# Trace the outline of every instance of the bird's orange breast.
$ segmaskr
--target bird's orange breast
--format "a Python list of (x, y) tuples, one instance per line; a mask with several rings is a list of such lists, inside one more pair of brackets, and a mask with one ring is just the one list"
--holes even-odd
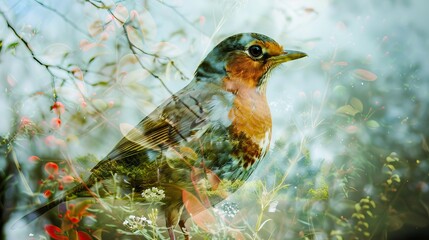
[(246, 167), (251, 165), (263, 155), (265, 150), (269, 147), (269, 143), (271, 136), (272, 121), (270, 111), (264, 91), (259, 91), (259, 89), (255, 87), (249, 87), (248, 85), (240, 83), (240, 79), (232, 79), (228, 77), (223, 80), (223, 85), (224, 89), (234, 93), (235, 97), (232, 108), (229, 112), (228, 116), (231, 121), (231, 134), (239, 143), (238, 147), (234, 155), (238, 156), (244, 161), (243, 164)]
[(237, 93), (233, 106), (229, 113), (229, 117), (232, 122), (233, 127), (235, 131), (244, 133), (248, 137), (252, 139), (253, 141), (258, 143), (266, 138), (266, 133), (271, 130), (272, 124), (271, 115), (267, 101), (265, 96), (253, 91), (243, 91)]

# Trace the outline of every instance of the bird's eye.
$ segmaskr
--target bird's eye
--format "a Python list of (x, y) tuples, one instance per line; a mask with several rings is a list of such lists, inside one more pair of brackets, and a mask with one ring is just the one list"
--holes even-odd
[(251, 56), (255, 58), (259, 58), (260, 57), (263, 55), (262, 47), (258, 45), (253, 45), (249, 47), (248, 51)]

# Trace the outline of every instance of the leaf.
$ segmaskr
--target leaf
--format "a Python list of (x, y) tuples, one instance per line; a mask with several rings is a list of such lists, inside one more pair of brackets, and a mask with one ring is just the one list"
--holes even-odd
[(366, 125), (370, 128), (376, 128), (380, 127), (379, 123), (377, 121), (373, 120), (370, 120), (366, 122)]
[(107, 109), (108, 108), (108, 104), (102, 99), (94, 99), (92, 102), (93, 106), (98, 110), (96, 111), (103, 111)]
[(348, 62), (342, 61), (338, 61), (340, 62), (335, 62), (334, 65), (343, 66), (347, 66), (348, 64)]
[(356, 203), (358, 204), (355, 204), (355, 211), (358, 212), (362, 209), (361, 208), (360, 204)]
[(104, 31), (103, 26), (103, 22), (101, 20), (97, 20), (93, 22), (89, 25), (88, 30), (89, 34), (94, 37), (95, 36), (99, 34)]
[(58, 240), (66, 240), (70, 239), (66, 236), (62, 235), (62, 230), (58, 227), (54, 225), (48, 224), (50, 225), (45, 225), (44, 230), (45, 228), (46, 233), (53, 239)]
[(204, 207), (202, 203), (191, 193), (183, 189), (182, 194), (182, 199), (185, 207), (194, 222), (201, 228), (207, 232), (213, 232), (213, 226), (216, 222), (215, 218), (208, 209)]
[(354, 116), (358, 113), (360, 112), (353, 107), (354, 106), (349, 105), (345, 105), (341, 107), (336, 110), (337, 113), (342, 114), (353, 116)]
[(172, 65), (171, 61), (169, 61), (166, 66), (165, 73), (165, 80), (168, 81), (170, 80)]
[(347, 133), (352, 134), (356, 133), (359, 129), (357, 126), (353, 125), (350, 125), (345, 128), (345, 129)]
[(148, 71), (144, 69), (136, 69), (138, 70), (133, 70), (128, 72), (127, 71), (122, 80), (122, 83), (126, 86), (130, 88), (134, 91), (136, 92), (140, 92), (144, 90), (144, 87), (142, 88), (140, 83), (137, 82), (146, 78), (150, 75)]
[(387, 167), (392, 171), (396, 170), (395, 169), (395, 167), (391, 164), (386, 164), (386, 168)]
[(91, 57), (89, 61), (88, 60), (88, 65), (89, 65), (99, 56), (96, 55), (92, 57)]
[(353, 97), (350, 101), (350, 104), (352, 107), (360, 112), (364, 111), (363, 110), (363, 105), (361, 101), (357, 98)]
[(119, 64), (118, 64), (120, 69), (123, 70), (122, 68), (127, 65), (131, 64), (132, 65), (138, 63), (139, 59), (138, 61), (138, 56), (137, 56), (133, 54), (128, 54), (126, 55), (119, 60)]
[(96, 86), (109, 86), (109, 82), (107, 81), (101, 81), (97, 82), (89, 85)]
[(391, 156), (386, 157), (386, 160), (388, 163), (397, 162), (400, 160), (398, 158), (393, 156), (392, 158), (392, 155), (389, 155)]
[(64, 57), (65, 59), (66, 54), (71, 52), (72, 50), (68, 45), (61, 43), (55, 43), (46, 47), (43, 52), (44, 56), (44, 59), (49, 61), (50, 62), (60, 62)]
[(268, 219), (266, 220), (262, 223), (257, 231), (260, 231), (266, 223), (267, 223), (271, 220), (273, 219)]
[(91, 236), (85, 232), (79, 231), (78, 230), (77, 235), (79, 240), (92, 240)]
[(137, 20), (139, 24), (139, 28), (141, 31), (145, 41), (154, 41), (156, 38), (158, 29), (154, 18), (148, 10), (142, 10), (144, 11), (140, 11)]
[(192, 149), (188, 147), (184, 146), (180, 147), (179, 151), (184, 158), (195, 161), (196, 159), (197, 161), (198, 155), (193, 149)]
[(0, 40), (0, 53), (3, 47), (3, 40)]
[(92, 236), (96, 239), (98, 240), (102, 240), (102, 236), (103, 230), (101, 227), (100, 229), (98, 229), (92, 232)]
[(178, 56), (186, 51), (186, 48), (180, 48), (168, 42), (159, 42), (151, 46), (151, 51), (159, 55), (164, 56), (174, 57)]
[(122, 26), (127, 20), (129, 16), (129, 13), (127, 8), (121, 4), (118, 4), (115, 9), (113, 15), (114, 15), (114, 19), (118, 26)]
[(398, 174), (395, 174), (391, 176), (391, 178), (392, 180), (398, 182), (396, 183), (400, 183), (401, 179), (400, 181), (400, 178)]
[(10, 43), (6, 48), (6, 50), (12, 50), (16, 48), (19, 44), (19, 42), (12, 42), (14, 43)]
[(353, 71), (352, 76), (357, 79), (367, 81), (375, 81), (377, 79), (377, 75), (367, 70), (361, 69), (357, 69)]
[(345, 95), (347, 93), (347, 89), (342, 85), (336, 85), (333, 90), (333, 92), (339, 95)]
[(207, 169), (206, 172), (207, 178), (210, 183), (210, 184), (212, 188), (212, 190), (216, 190), (218, 188), (221, 181), (221, 180), (217, 174), (216, 174), (210, 170)]
[(139, 31), (133, 27), (129, 25), (127, 26), (126, 27), (126, 32), (128, 36), (128, 38), (132, 44), (138, 48), (142, 48), (144, 47), (143, 42), (143, 37), (141, 33), (141, 31)]
[(93, 204), (93, 201), (91, 200), (85, 200), (76, 204), (72, 210), (74, 216), (79, 216), (79, 217), (83, 216), (88, 215), (87, 208), (89, 208), (89, 206)]
[(192, 183), (195, 189), (195, 190), (198, 194), (199, 198), (208, 209), (211, 205), (210, 201), (207, 195), (207, 192), (206, 185), (200, 185), (201, 180), (205, 181), (205, 174), (204, 170), (200, 168), (192, 167), (191, 176)]

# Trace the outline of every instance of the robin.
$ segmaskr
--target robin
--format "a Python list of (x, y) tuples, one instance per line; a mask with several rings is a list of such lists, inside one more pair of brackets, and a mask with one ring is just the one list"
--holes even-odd
[[(24, 216), (23, 220), (31, 221), (63, 202), (82, 196), (87, 196), (90, 189), (100, 182), (112, 178), (113, 173), (123, 177), (123, 183), (137, 192), (154, 186), (164, 189), (165, 195), (163, 209), (170, 238), (175, 239), (173, 231), (177, 224), (183, 229), (185, 221), (189, 215), (184, 207), (183, 192), (195, 193), (195, 176), (201, 179), (210, 175), (215, 176), (220, 181), (227, 180), (243, 183), (252, 173), (269, 148), (272, 130), (272, 123), (270, 110), (266, 97), (266, 87), (270, 72), (282, 63), (307, 56), (304, 52), (286, 50), (274, 40), (264, 35), (255, 33), (243, 33), (228, 37), (217, 45), (200, 64), (195, 73), (193, 80), (185, 87), (164, 102), (121, 139), (109, 154), (92, 169), (89, 178), (51, 202)], [(218, 200), (213, 200), (210, 204), (215, 204)]]

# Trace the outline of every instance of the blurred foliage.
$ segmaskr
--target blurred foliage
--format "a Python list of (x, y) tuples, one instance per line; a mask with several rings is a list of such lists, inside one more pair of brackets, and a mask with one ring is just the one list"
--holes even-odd
[[(203, 216), (212, 220), (209, 224), (193, 217), (187, 224), (193, 239), (402, 239), (410, 239), (429, 231), (429, 174), (428, 147), (429, 129), (426, 124), (429, 116), (427, 68), (420, 55), (426, 45), (421, 41), (429, 36), (426, 27), (416, 23), (410, 10), (424, 9), (424, 3), (391, 0), (367, 7), (369, 3), (337, 1), (329, 2), (338, 36), (320, 36), (333, 39), (323, 53), (315, 51), (315, 56), (301, 72), (300, 78), (316, 76), (314, 86), (297, 85), (303, 89), (293, 99), (293, 110), (281, 112), (281, 134), (251, 180), (228, 199), (212, 209), (207, 209)], [(216, 21), (209, 17), (182, 14), (179, 8), (167, 1), (141, 2), (84, 0), (55, 10), (53, 2), (35, 0), (31, 3), (2, 4), (0, 46), (2, 102), (6, 105), (2, 123), (7, 129), (1, 132), (0, 187), (3, 239), (8, 225), (18, 216), (51, 199), (88, 175), (88, 171), (98, 162), (98, 156), (106, 153), (128, 125), (123, 122), (132, 122), (150, 112), (160, 100), (173, 92), (167, 86), (184, 83), (192, 73), (188, 61), (191, 55), (199, 54), (196, 45), (206, 46), (212, 37), (204, 34), (210, 27), (204, 21)], [(166, 239), (167, 233), (160, 210), (163, 189), (148, 189), (143, 192), (121, 193), (117, 175), (110, 184), (119, 191), (96, 193), (104, 196), (96, 201), (85, 199), (75, 200), (51, 212), (27, 228), (24, 233), (35, 239), (140, 239)], [(58, 25), (30, 25), (24, 9), (34, 7), (56, 19)], [(221, 195), (228, 191), (235, 191), (240, 183), (224, 181), (216, 190), (210, 189), (206, 195)], [(289, 5), (277, 3), (286, 22), (291, 24), (301, 16), (287, 11)], [(155, 15), (161, 7), (173, 11), (166, 14), (179, 22), (165, 28), (165, 15)], [(76, 33), (57, 41), (51, 32), (58, 27), (64, 27), (56, 35), (67, 31)], [(318, 17), (318, 9), (307, 7), (295, 11)], [(202, 200), (189, 194), (189, 199), (195, 206), (205, 208)], [(319, 40), (310, 37), (302, 40), (304, 46), (309, 48)], [(380, 9), (392, 10), (391, 17), (380, 13)], [(213, 31), (221, 29), (224, 20), (223, 16)], [(370, 37), (370, 47), (359, 43)], [(201, 44), (195, 31), (208, 41)], [(228, 33), (220, 33), (215, 36), (217, 40)], [(176, 235), (182, 237), (181, 229), (176, 229)], [(236, 0), (233, 6), (238, 8), (241, 2)], [(66, 11), (73, 4), (70, 16)], [(265, 15), (256, 20), (263, 22)], [(324, 25), (323, 30), (332, 28)]]

